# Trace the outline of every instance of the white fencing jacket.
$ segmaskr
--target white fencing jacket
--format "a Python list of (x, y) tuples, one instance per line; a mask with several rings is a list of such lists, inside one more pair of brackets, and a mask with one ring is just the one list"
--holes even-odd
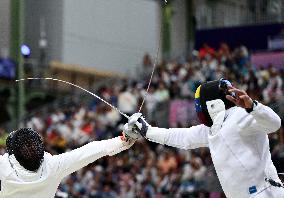
[(0, 180), (1, 182), (0, 197), (11, 198), (50, 198), (54, 197), (61, 180), (68, 175), (104, 156), (111, 156), (129, 148), (134, 143), (122, 141), (120, 137), (116, 137), (108, 140), (98, 141), (94, 141), (79, 148), (62, 154), (53, 156), (48, 153), (44, 153), (44, 160), (42, 165), (37, 172), (32, 172), (25, 169), (19, 164), (13, 155), (9, 156), (7, 153), (0, 157)]
[[(271, 159), (271, 155), (269, 149), (269, 144), (268, 133), (274, 132), (280, 128), (281, 122), (279, 116), (268, 107), (260, 103), (258, 104), (251, 113), (247, 113), (243, 108), (237, 107), (233, 107), (225, 111), (217, 116), (221, 117), (221, 122), (218, 127), (218, 121), (214, 120), (214, 124), (211, 128), (201, 125), (195, 126), (188, 128), (163, 129), (163, 128), (150, 127), (147, 132), (147, 138), (151, 141), (183, 149), (192, 149), (202, 147), (209, 147), (215, 168), (222, 187), (225, 193), (228, 198), (284, 198), (284, 188), (270, 187), (264, 178), (271, 178), (276, 181), (280, 181), (275, 167)], [(267, 190), (262, 190), (267, 187)]]

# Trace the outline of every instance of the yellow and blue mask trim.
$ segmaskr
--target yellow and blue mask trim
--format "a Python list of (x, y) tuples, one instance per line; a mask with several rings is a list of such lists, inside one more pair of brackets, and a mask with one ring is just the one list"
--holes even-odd
[(195, 93), (195, 107), (197, 115), (198, 118), (201, 123), (207, 125), (208, 127), (208, 121), (206, 117), (206, 116), (202, 110), (200, 95), (201, 87), (203, 85), (200, 85), (197, 89)]
[(195, 106), (196, 112), (202, 112), (202, 110), (200, 100), (200, 94), (201, 84), (197, 89), (195, 93)]

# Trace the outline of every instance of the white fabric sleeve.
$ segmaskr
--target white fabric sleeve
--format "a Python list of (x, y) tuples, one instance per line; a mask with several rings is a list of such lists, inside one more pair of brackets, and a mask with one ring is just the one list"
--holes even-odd
[(210, 128), (205, 126), (206, 125), (199, 125), (188, 128), (174, 128), (166, 129), (164, 128), (150, 127), (147, 132), (146, 136), (148, 140), (154, 142), (182, 149), (193, 149), (201, 147), (207, 147), (208, 145), (208, 136)]
[[(245, 129), (246, 127), (253, 133), (257, 133), (261, 132), (269, 134), (270, 133), (277, 131), (281, 126), (281, 120), (279, 116), (269, 107), (262, 104), (258, 102), (258, 104), (254, 107), (253, 111), (246, 116), (239, 124), (240, 127)], [(247, 129), (243, 131), (247, 132)]]
[(58, 155), (52, 156), (53, 163), (56, 163), (56, 167), (57, 169), (56, 171), (59, 177), (64, 177), (76, 171), (89, 164), (102, 157), (107, 155), (111, 156), (116, 154), (131, 147), (132, 146), (134, 142), (128, 142), (122, 141), (120, 137), (116, 137), (108, 140), (96, 141), (94, 141), (74, 150)]

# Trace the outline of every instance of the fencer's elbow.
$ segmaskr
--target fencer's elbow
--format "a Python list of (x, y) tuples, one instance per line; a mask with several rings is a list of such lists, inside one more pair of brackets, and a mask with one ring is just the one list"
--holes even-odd
[(278, 115), (277, 117), (277, 122), (276, 127), (276, 131), (280, 129), (281, 127), (281, 122), (282, 124), (281, 119)]
[(281, 126), (281, 119), (278, 115), (276, 116), (275, 116), (274, 120), (271, 124), (271, 132), (275, 132), (279, 130)]

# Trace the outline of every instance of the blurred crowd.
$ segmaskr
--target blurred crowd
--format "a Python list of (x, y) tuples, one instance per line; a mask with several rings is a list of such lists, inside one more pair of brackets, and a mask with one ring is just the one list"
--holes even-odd
[[(208, 149), (202, 148), (189, 151), (180, 150), (148, 142), (141, 139), (130, 149), (115, 156), (103, 158), (65, 178), (58, 189), (58, 197), (62, 197), (127, 198), (139, 197), (146, 198), (174, 197), (215, 198), (220, 198), (224, 196), (216, 175)], [(235, 86), (245, 90), (251, 97), (272, 107), (284, 119), (283, 83), (284, 73), (276, 69), (271, 65), (251, 65), (249, 50), (244, 45), (232, 50), (226, 43), (222, 43), (219, 49), (214, 49), (205, 44), (199, 51), (195, 51), (187, 58), (180, 57), (174, 60), (164, 61), (158, 64), (148, 93), (142, 111), (149, 123), (154, 126), (167, 127), (169, 118), (173, 112), (169, 111), (158, 117), (156, 113), (168, 109), (171, 102), (180, 100), (193, 101), (195, 90), (201, 82), (223, 78), (229, 79)], [(124, 124), (127, 120), (113, 109), (97, 100), (87, 104), (73, 103), (59, 109), (50, 110), (47, 116), (43, 116), (39, 113), (30, 118), (25, 125), (40, 132), (44, 138), (47, 151), (53, 154), (57, 154), (80, 147), (90, 141), (107, 139), (120, 135)], [(127, 79), (117, 84), (102, 87), (98, 90), (98, 94), (117, 107), (124, 113), (131, 114), (138, 111), (146, 92), (147, 85), (153, 68), (153, 61), (147, 53), (143, 58), (142, 64), (137, 70), (137, 77), (133, 79)], [(284, 172), (284, 146), (283, 129), (278, 133), (272, 134), (270, 139), (272, 158), (279, 172)], [(178, 124), (174, 127), (189, 127), (199, 123), (194, 116), (184, 124)], [(6, 133), (0, 129), (0, 139), (1, 153), (4, 153)]]

